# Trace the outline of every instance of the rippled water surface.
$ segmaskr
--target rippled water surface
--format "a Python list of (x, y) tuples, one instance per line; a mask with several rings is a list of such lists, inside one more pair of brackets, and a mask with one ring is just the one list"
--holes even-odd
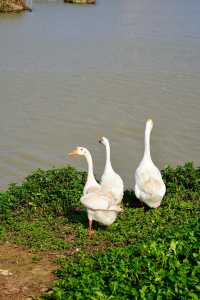
[(200, 165), (200, 11), (200, 0), (108, 0), (97, 0), (97, 6), (73, 6), (58, 2), (34, 2), (32, 13), (0, 16), (0, 175), (0, 186), (3, 190), (11, 181), (19, 182), (35, 168), (49, 168), (53, 166), (61, 166), (69, 163), (81, 169), (86, 169), (86, 162), (81, 158), (70, 160), (67, 156), (67, 152), (77, 145), (85, 145), (91, 150), (95, 160), (95, 173), (100, 176), (104, 167), (105, 155), (103, 146), (98, 144), (98, 137), (104, 135), (111, 139), (111, 156), (114, 168), (123, 176), (127, 187), (133, 186), (133, 173), (143, 154), (143, 137), (145, 120), (150, 117), (154, 120), (154, 129), (152, 133), (152, 157), (159, 167), (169, 164), (176, 165), (191, 160)]

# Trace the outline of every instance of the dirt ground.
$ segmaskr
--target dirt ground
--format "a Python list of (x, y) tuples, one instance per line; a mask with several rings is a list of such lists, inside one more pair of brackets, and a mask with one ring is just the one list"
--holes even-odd
[(56, 277), (52, 272), (56, 269), (56, 265), (54, 262), (57, 257), (60, 256), (58, 253), (51, 252), (45, 253), (35, 253), (22, 247), (17, 246), (9, 243), (6, 243), (2, 245), (0, 243), (0, 300), (25, 300), (38, 299), (39, 295), (43, 292), (47, 291), (51, 287), (52, 281)]

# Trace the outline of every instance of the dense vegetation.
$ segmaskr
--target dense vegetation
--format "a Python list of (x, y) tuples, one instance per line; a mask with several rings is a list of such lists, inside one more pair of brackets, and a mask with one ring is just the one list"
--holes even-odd
[(124, 211), (113, 225), (108, 228), (95, 224), (95, 234), (92, 240), (87, 239), (87, 218), (85, 210), (76, 211), (77, 206), (81, 208), (79, 201), (86, 177), (85, 172), (79, 172), (70, 167), (46, 171), (38, 170), (28, 176), (22, 185), (11, 185), (7, 191), (0, 193), (0, 236), (2, 243), (6, 240), (21, 244), (36, 250), (64, 250), (63, 255), (59, 262), (60, 268), (57, 272), (58, 277), (54, 289), (43, 297), (50, 300), (84, 299), (200, 299), (200, 245), (199, 220), (200, 196), (200, 169), (193, 167), (192, 163), (188, 163), (184, 166), (173, 169), (167, 166), (162, 173), (167, 186), (167, 193), (159, 209), (144, 209), (134, 196), (134, 191), (126, 191), (124, 198)]

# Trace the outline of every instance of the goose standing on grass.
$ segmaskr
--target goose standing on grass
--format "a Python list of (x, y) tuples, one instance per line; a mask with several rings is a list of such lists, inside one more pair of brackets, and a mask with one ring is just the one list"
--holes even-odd
[(120, 176), (114, 171), (111, 164), (110, 155), (110, 145), (109, 140), (105, 137), (103, 137), (98, 141), (106, 147), (106, 161), (104, 170), (103, 174), (101, 178), (101, 186), (103, 190), (111, 192), (115, 200), (115, 202), (116, 204), (120, 204), (123, 198), (124, 189), (124, 185), (122, 180)]
[(150, 136), (153, 126), (153, 121), (149, 118), (146, 123), (145, 136), (144, 146), (145, 146), (143, 158), (138, 167), (135, 173), (135, 193), (137, 198), (148, 206), (152, 208), (157, 208), (159, 207), (164, 196), (166, 191), (166, 188), (159, 170), (152, 161), (150, 151)]
[(88, 149), (82, 147), (78, 147), (68, 154), (70, 155), (80, 155), (85, 156), (88, 164), (88, 174), (86, 183), (84, 188), (83, 195), (80, 200), (81, 202), (87, 209), (89, 223), (88, 232), (89, 237), (91, 237), (93, 232), (92, 231), (92, 224), (93, 220), (94, 220), (104, 225), (111, 225), (115, 220), (119, 212), (123, 211), (118, 204), (116, 206), (114, 198), (112, 194), (108, 192), (104, 192), (100, 185), (97, 182), (94, 176), (93, 171), (93, 164), (92, 157)]

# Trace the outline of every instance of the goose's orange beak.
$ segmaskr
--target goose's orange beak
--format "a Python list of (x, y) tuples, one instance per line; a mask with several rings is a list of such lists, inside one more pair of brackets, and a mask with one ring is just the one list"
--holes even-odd
[(68, 153), (69, 156), (74, 156), (79, 155), (78, 149), (77, 148)]

